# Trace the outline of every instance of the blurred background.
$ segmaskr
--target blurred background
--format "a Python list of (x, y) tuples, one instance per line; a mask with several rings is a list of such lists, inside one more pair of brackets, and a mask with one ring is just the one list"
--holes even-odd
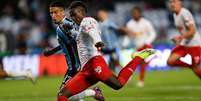
[[(59, 53), (50, 57), (45, 57), (41, 54), (45, 48), (49, 48), (57, 46), (58, 44), (56, 37), (55, 26), (52, 22), (50, 17), (48, 8), (50, 3), (55, 0), (0, 0), (0, 64), (0, 68), (8, 72), (11, 71), (20, 72), (24, 70), (31, 69), (31, 70), (35, 77), (51, 75), (54, 76), (61, 76), (65, 74), (66, 66), (65, 60), (62, 54)], [(143, 11), (143, 16), (151, 22), (156, 32), (156, 37), (153, 43), (153, 47), (159, 51), (159, 55), (152, 60), (149, 65), (148, 70), (157, 70), (161, 71), (166, 70), (170, 70), (166, 63), (167, 59), (174, 44), (169, 40), (178, 33), (174, 25), (172, 12), (168, 8), (168, 4), (167, 0), (83, 0), (88, 6), (89, 11), (88, 15), (92, 16), (98, 20), (97, 13), (100, 8), (106, 9), (109, 13), (109, 18), (115, 25), (118, 28), (125, 26), (127, 22), (131, 19), (131, 9), (135, 6), (139, 6)], [(119, 67), (114, 62), (114, 65), (110, 64), (112, 68), (116, 73), (120, 70), (118, 68), (125, 65), (130, 59), (130, 54), (135, 51), (133, 41), (128, 35), (117, 31), (115, 31), (115, 36), (116, 40), (112, 40), (115, 38), (109, 35), (109, 37), (114, 44), (117, 44), (118, 48), (114, 54), (118, 59)], [(183, 5), (191, 11), (194, 17), (198, 30), (201, 34), (201, 0), (184, 0)], [(74, 0), (60, 0), (67, 6)], [(111, 57), (104, 54), (109, 63), (111, 61), (116, 62)], [(200, 81), (196, 79), (191, 79), (194, 84), (200, 83)], [(199, 94), (194, 101), (198, 101), (200, 97), (200, 87), (199, 89)], [(0, 96), (0, 101), (5, 101), (6, 95), (3, 97)], [(34, 101), (45, 101), (45, 99), (41, 100), (35, 98)], [(59, 84), (61, 77), (59, 77), (59, 80), (54, 78), (52, 79), (58, 81)], [(132, 97), (125, 101), (133, 101)], [(142, 101), (150, 101), (145, 99), (137, 99)], [(22, 100), (15, 100), (18, 101), (29, 101), (28, 99)], [(155, 78), (151, 76), (148, 81)], [(52, 100), (54, 98), (51, 96), (48, 100)], [(4, 81), (0, 81), (1, 85)], [(35, 96), (36, 97), (38, 96), (37, 92)], [(187, 74), (185, 70), (184, 75)], [(117, 99), (111, 99), (117, 101)], [(14, 101), (13, 99), (8, 101)], [(189, 59), (187, 57), (187, 62)], [(178, 81), (176, 79), (174, 82)]]
[[(0, 3), (0, 57), (2, 61), (5, 56), (20, 55), (40, 55), (45, 48), (49, 47), (53, 47), (58, 44), (56, 39), (55, 26), (51, 21), (49, 14), (48, 6), (52, 0), (1, 0)], [(167, 54), (160, 58), (164, 58), (156, 60), (161, 62), (151, 62), (153, 68), (160, 67), (166, 67), (166, 61), (165, 57), (169, 54), (171, 48), (174, 46), (170, 39), (176, 34), (178, 33), (174, 25), (172, 13), (168, 9), (168, 2), (165, 0), (112, 0), (85, 0), (84, 2), (88, 5), (89, 15), (97, 18), (97, 11), (101, 8), (106, 9), (109, 13), (109, 19), (119, 28), (126, 25), (126, 24), (131, 18), (131, 9), (135, 6), (139, 6), (143, 12), (143, 16), (151, 22), (157, 34), (155, 39), (153, 43), (154, 48), (161, 50), (161, 54)], [(133, 40), (126, 35), (116, 31), (115, 34), (118, 40), (112, 40), (114, 39), (112, 35), (108, 37), (116, 44), (118, 44), (119, 54), (122, 56), (119, 56), (121, 65), (124, 65), (130, 56), (126, 55), (135, 47)], [(193, 14), (199, 31), (201, 32), (201, 4), (200, 0), (184, 0), (183, 5), (190, 10)], [(67, 6), (74, 0), (60, 0)], [(163, 64), (157, 64), (162, 63)]]

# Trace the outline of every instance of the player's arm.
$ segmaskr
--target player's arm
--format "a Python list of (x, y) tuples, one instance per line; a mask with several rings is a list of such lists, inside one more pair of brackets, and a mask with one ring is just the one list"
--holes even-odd
[(101, 49), (104, 45), (103, 41), (102, 40), (100, 35), (101, 33), (100, 29), (99, 29), (97, 21), (94, 19), (87, 19), (89, 20), (85, 21), (85, 25), (84, 23), (82, 27), (83, 28), (83, 32), (86, 33), (88, 33), (92, 38), (95, 44), (95, 46), (98, 50), (102, 50)]
[(189, 24), (187, 27), (188, 30), (184, 33), (181, 34), (181, 37), (187, 39), (191, 39), (192, 38), (194, 34), (196, 29), (194, 24)]
[(61, 46), (57, 46), (57, 47), (50, 49), (45, 49), (43, 53), (44, 56), (48, 56), (52, 55), (57, 52), (61, 50)]
[(193, 36), (196, 30), (195, 24), (192, 14), (188, 11), (187, 10), (185, 14), (183, 14), (183, 18), (185, 26), (186, 26), (187, 30), (185, 33), (181, 33), (181, 37), (187, 39), (191, 39)]
[(119, 31), (122, 32), (130, 37), (134, 37), (138, 35), (138, 33), (134, 32), (129, 28), (129, 24), (127, 22), (126, 26), (119, 28)]

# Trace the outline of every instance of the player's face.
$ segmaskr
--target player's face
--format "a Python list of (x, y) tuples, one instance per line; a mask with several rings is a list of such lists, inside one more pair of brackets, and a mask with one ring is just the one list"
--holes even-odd
[(103, 21), (107, 19), (108, 17), (108, 13), (106, 11), (100, 10), (99, 12), (98, 10), (97, 16), (100, 21)]
[(181, 1), (179, 0), (169, 0), (170, 8), (173, 12), (179, 12), (179, 10), (180, 10), (182, 6), (181, 5)]
[(133, 19), (137, 21), (141, 18), (141, 14), (140, 11), (139, 11), (135, 9), (132, 10), (132, 15)]
[(74, 23), (80, 24), (82, 20), (85, 16), (85, 13), (82, 7), (79, 7), (75, 8), (70, 11), (70, 14), (71, 18), (76, 22)]
[(49, 10), (51, 17), (55, 24), (59, 24), (65, 16), (64, 9), (60, 7), (50, 7)]

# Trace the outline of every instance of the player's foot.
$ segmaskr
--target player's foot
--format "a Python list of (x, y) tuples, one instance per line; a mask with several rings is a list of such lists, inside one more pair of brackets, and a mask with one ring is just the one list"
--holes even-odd
[(31, 80), (31, 81), (34, 85), (36, 83), (36, 79), (33, 75), (31, 70), (29, 68), (27, 71), (26, 77)]
[(137, 86), (141, 88), (144, 87), (144, 81), (138, 81)]
[(152, 49), (144, 49), (144, 50), (137, 52), (133, 53), (131, 57), (134, 58), (137, 56), (142, 57), (140, 58), (145, 59), (152, 55), (156, 53), (156, 50)]
[(96, 93), (94, 97), (97, 101), (105, 101), (104, 97), (100, 88), (98, 87), (96, 87), (93, 89)]

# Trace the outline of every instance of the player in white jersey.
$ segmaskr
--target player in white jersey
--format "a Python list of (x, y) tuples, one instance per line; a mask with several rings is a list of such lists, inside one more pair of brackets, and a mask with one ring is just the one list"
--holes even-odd
[[(57, 24), (57, 33), (59, 44), (59, 46), (55, 48), (46, 50), (45, 49), (44, 54), (45, 56), (49, 56), (59, 51), (60, 50), (62, 50), (66, 58), (67, 66), (68, 68), (65, 75), (64, 80), (63, 80), (59, 89), (59, 92), (61, 88), (62, 89), (65, 84), (69, 82), (67, 81), (72, 78), (78, 71), (77, 69), (79, 68), (79, 58), (77, 54), (77, 46), (75, 41), (76, 39), (76, 32), (79, 26), (78, 26), (71, 20), (66, 17), (65, 12), (65, 7), (63, 3), (58, 1), (54, 1), (50, 4), (49, 9), (50, 15), (54, 23)], [(98, 101), (104, 101), (104, 98), (99, 88), (95, 87), (94, 89), (87, 89), (84, 91), (71, 97), (69, 100), (72, 101), (83, 101), (84, 98), (89, 97), (93, 97)], [(73, 26), (70, 26), (71, 25)]]
[[(125, 28), (122, 28), (123, 31), (127, 33), (132, 40), (133, 40), (137, 51), (140, 51), (147, 48), (152, 48), (152, 43), (155, 39), (156, 37), (156, 33), (150, 21), (149, 21), (142, 16), (142, 10), (138, 6), (134, 6), (136, 7), (133, 7), (131, 12), (132, 14), (132, 19), (128, 21)], [(137, 84), (137, 86), (142, 87), (144, 86), (144, 79), (146, 68), (146, 66), (149, 64), (144, 62), (144, 63), (141, 64), (139, 69), (140, 71), (139, 80)]]
[(77, 44), (79, 56), (81, 63), (82, 70), (71, 79), (69, 81), (61, 91), (58, 96), (58, 101), (68, 101), (70, 96), (72, 96), (82, 91), (95, 84), (99, 81), (101, 81), (109, 86), (114, 89), (117, 90), (123, 87), (131, 76), (135, 70), (137, 66), (138, 65), (148, 57), (153, 54), (154, 54), (154, 50), (150, 49), (145, 50), (138, 53), (137, 53), (135, 58), (125, 67), (121, 70), (118, 76), (115, 76), (112, 72), (108, 67), (103, 57), (99, 52), (100, 48), (104, 45), (100, 37), (100, 32), (97, 21), (94, 18), (90, 17), (86, 17), (87, 10), (85, 4), (79, 1), (75, 1), (69, 6), (70, 14), (71, 18), (80, 26), (79, 29), (79, 33), (77, 37)]
[[(189, 10), (186, 10), (188, 9), (182, 7), (182, 1), (180, 0), (169, 0), (171, 10), (174, 12), (174, 18), (176, 27), (180, 33), (181, 34), (177, 36), (172, 39), (173, 41), (174, 43), (175, 41), (176, 46), (172, 51), (170, 57), (169, 55), (168, 62), (167, 60), (168, 65), (173, 66), (187, 67), (191, 68), (198, 77), (201, 78), (201, 69), (200, 65), (201, 61), (201, 37), (197, 30), (195, 22), (193, 17)], [(181, 62), (181, 57), (183, 57), (187, 55), (187, 54), (191, 55), (192, 59), (192, 64), (188, 64), (182, 61)]]

